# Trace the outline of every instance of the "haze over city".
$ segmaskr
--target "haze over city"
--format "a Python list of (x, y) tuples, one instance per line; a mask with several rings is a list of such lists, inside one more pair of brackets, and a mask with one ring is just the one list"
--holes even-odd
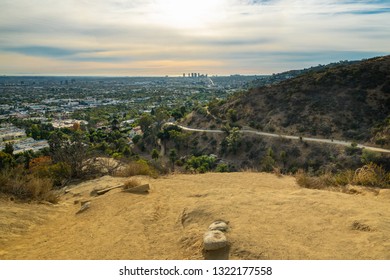
[(268, 74), (342, 60), (354, 60), (388, 54), (390, 43), (390, 27), (388, 23), (390, 4), (387, 0), (378, 1), (290, 0), (198, 0), (194, 1), (172, 0), (145, 0), (53, 1), (1, 0), (0, 5), (0, 75), (96, 75), (119, 76), (156, 76), (160, 75), (180, 76), (184, 73), (196, 72), (222, 75), (237, 74)]

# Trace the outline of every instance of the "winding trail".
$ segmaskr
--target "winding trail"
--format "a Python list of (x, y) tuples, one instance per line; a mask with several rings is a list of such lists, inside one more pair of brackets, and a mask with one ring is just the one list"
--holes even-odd
[[(318, 138), (304, 137), (288, 135), (283, 135), (264, 132), (254, 130), (246, 129), (242, 129), (239, 133), (246, 134), (252, 134), (269, 137), (277, 137), (294, 140), (298, 140), (310, 142), (324, 143), (336, 145), (351, 146), (352, 142), (345, 141), (341, 140), (329, 139)], [(165, 123), (165, 125), (175, 125), (186, 131), (200, 132), (209, 133), (226, 133), (221, 130), (217, 130), (199, 129), (187, 127), (170, 122)], [(363, 148), (369, 150), (382, 153), (390, 153), (390, 150), (388, 149), (373, 147), (361, 144), (357, 144), (357, 147), (363, 149)]]

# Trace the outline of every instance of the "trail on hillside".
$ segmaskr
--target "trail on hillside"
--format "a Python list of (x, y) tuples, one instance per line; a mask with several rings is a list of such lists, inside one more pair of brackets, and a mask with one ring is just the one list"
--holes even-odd
[[(323, 143), (334, 145), (351, 146), (352, 142), (345, 141), (341, 140), (331, 139), (317, 138), (288, 135), (284, 135), (265, 132), (249, 129), (242, 129), (238, 132), (242, 133), (260, 135), (258, 136), (274, 137), (294, 140)], [(200, 129), (196, 128), (192, 128), (180, 125), (173, 123), (169, 122), (165, 125), (175, 125), (186, 131), (200, 132), (209, 133), (215, 133), (219, 134), (221, 133), (225, 133), (225, 131), (221, 130)], [(390, 150), (388, 149), (373, 147), (361, 144), (357, 144), (357, 148), (365, 149), (377, 152), (386, 153), (390, 153)]]
[[(156, 179), (137, 177), (144, 183), (150, 183), (150, 194), (133, 194), (114, 189), (101, 196), (90, 196), (91, 191), (97, 188), (105, 188), (123, 183), (127, 178), (114, 178), (108, 176), (74, 186), (63, 196), (58, 206), (19, 204), (8, 201), (0, 204), (0, 212), (3, 217), (7, 214), (7, 219), (2, 219), (0, 230), (0, 259), (158, 259), (304, 259), (390, 259), (390, 190), (371, 190), (356, 187), (353, 194), (299, 188), (293, 177), (278, 177), (272, 174), (258, 173), (210, 173), (198, 175), (173, 175)], [(207, 253), (202, 250), (202, 238), (208, 227), (213, 221), (221, 219), (227, 221), (231, 230), (226, 234), (230, 245), (227, 249), (214, 253)], [(82, 201), (90, 201), (90, 208), (76, 215)]]

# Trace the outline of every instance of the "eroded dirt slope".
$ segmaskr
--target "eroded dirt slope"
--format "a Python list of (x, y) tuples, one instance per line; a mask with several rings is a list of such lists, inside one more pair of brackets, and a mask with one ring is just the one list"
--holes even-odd
[[(101, 196), (90, 196), (92, 189), (119, 185), (129, 179), (105, 177), (74, 186), (61, 200), (58, 206), (22, 204), (1, 200), (0, 207), (0, 259), (206, 259), (390, 259), (390, 190), (382, 190), (375, 193), (362, 190), (355, 195), (299, 188), (292, 176), (279, 178), (272, 174), (256, 173), (238, 173), (220, 174), (209, 173), (201, 175), (174, 175), (157, 179), (138, 177), (142, 183), (149, 183), (151, 187), (150, 193), (145, 195), (126, 193), (117, 188)], [(231, 247), (214, 254), (204, 253), (202, 249), (202, 238), (209, 224), (218, 219), (229, 221), (230, 230), (227, 235)], [(83, 213), (75, 214), (80, 208), (80, 202), (90, 200), (90, 208)]]

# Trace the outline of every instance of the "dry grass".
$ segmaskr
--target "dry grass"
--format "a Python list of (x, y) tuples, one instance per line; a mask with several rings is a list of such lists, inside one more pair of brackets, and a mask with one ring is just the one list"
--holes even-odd
[(24, 174), (16, 169), (11, 171), (0, 173), (0, 192), (13, 196), (18, 199), (24, 200), (28, 200), (47, 201), (53, 203), (58, 203), (58, 197), (57, 193), (53, 189), (53, 181), (48, 178), (42, 178), (29, 174)]
[(307, 173), (302, 170), (298, 170), (298, 171), (295, 177), (298, 184), (299, 185), (302, 187), (312, 189), (322, 189), (326, 187), (325, 183), (318, 177), (309, 176)]
[(123, 168), (115, 174), (116, 176), (123, 177), (129, 177), (139, 175), (143, 175), (150, 176), (154, 178), (158, 178), (158, 172), (145, 161), (143, 160), (140, 160), (132, 162), (129, 163)]
[(278, 167), (274, 167), (273, 170), (273, 174), (274, 174), (279, 178), (283, 177), (283, 175), (281, 169)]
[(390, 188), (390, 174), (381, 167), (373, 163), (370, 163), (366, 165), (356, 170), (357, 171), (347, 170), (343, 171), (336, 174), (326, 173), (320, 176), (311, 176), (302, 170), (299, 170), (295, 176), (298, 184), (303, 187), (313, 189), (321, 189), (333, 187), (334, 188), (341, 188), (350, 184), (353, 185), (358, 185), (370, 187), (385, 188)]
[(353, 180), (355, 184), (375, 187), (386, 188), (390, 188), (390, 174), (383, 169), (382, 167), (377, 165), (373, 163), (369, 163), (361, 168), (357, 169), (354, 174), (354, 180)]

